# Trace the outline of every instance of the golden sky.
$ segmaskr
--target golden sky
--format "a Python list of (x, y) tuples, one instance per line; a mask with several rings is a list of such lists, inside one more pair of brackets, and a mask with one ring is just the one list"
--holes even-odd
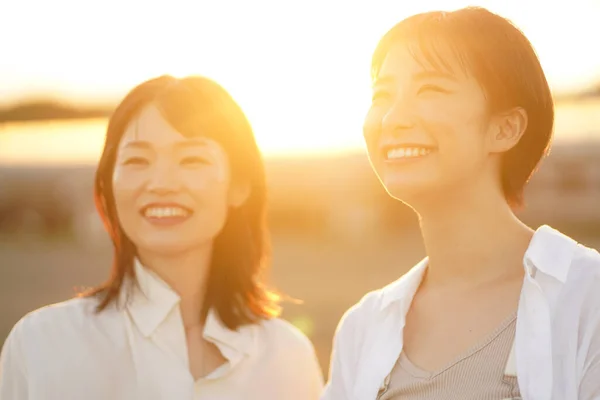
[(369, 65), (371, 53), (381, 35), (401, 19), (413, 13), (435, 9), (449, 10), (468, 5), (482, 5), (511, 19), (526, 33), (536, 48), (553, 88), (558, 91), (581, 88), (600, 77), (600, 24), (600, 0), (545, 1), (541, 0), (420, 0), (412, 3), (407, 0), (187, 0), (154, 1), (126, 0), (5, 0), (0, 2), (0, 36), (3, 42), (0, 63), (0, 103), (37, 94), (59, 96), (75, 101), (85, 102), (118, 99), (132, 86), (148, 78), (165, 73), (177, 75), (200, 74), (213, 78), (225, 86), (242, 105), (257, 132), (267, 135), (270, 147), (314, 147), (317, 139), (321, 148), (336, 147), (345, 132), (354, 132), (344, 141), (348, 146), (361, 145), (361, 135), (354, 133), (360, 126), (370, 99)]
[[(4, 99), (33, 92), (59, 93), (86, 98), (120, 95), (126, 88), (148, 77), (167, 72), (179, 74), (200, 73), (211, 75), (244, 92), (259, 83), (270, 90), (280, 88), (294, 80), (303, 86), (320, 87), (331, 82), (333, 73), (353, 81), (348, 83), (355, 86), (357, 81), (368, 79), (368, 65), (370, 54), (379, 36), (397, 21), (415, 12), (437, 9), (452, 9), (471, 4), (483, 5), (510, 18), (524, 30), (534, 44), (554, 87), (559, 90), (587, 83), (595, 75), (600, 77), (600, 53), (597, 42), (600, 37), (600, 0), (545, 1), (541, 0), (486, 0), (473, 2), (457, 0), (422, 0), (415, 2), (392, 0), (305, 0), (301, 1), (261, 0), (177, 0), (150, 2), (134, 0), (52, 0), (8, 0), (0, 2), (0, 35), (3, 39), (3, 52), (0, 64), (0, 85)], [(279, 78), (264, 82), (271, 75)]]

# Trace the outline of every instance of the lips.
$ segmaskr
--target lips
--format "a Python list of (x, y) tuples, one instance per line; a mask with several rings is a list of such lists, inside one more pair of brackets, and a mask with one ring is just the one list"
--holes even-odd
[(178, 203), (150, 203), (140, 209), (140, 214), (148, 221), (154, 224), (163, 225), (170, 225), (180, 223), (188, 219), (193, 214), (193, 210)]
[(422, 159), (427, 157), (437, 149), (433, 146), (413, 143), (405, 143), (401, 144), (394, 144), (383, 146), (382, 151), (384, 161), (389, 162), (408, 161)]

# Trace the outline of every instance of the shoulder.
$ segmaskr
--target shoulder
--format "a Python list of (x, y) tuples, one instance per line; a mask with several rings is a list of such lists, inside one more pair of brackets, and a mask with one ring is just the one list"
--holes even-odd
[(568, 289), (576, 289), (580, 291), (589, 285), (596, 285), (600, 279), (600, 256), (596, 250), (585, 246), (561, 232), (547, 225), (543, 225), (536, 230), (525, 254), (525, 265), (527, 269), (532, 264), (545, 275), (562, 283), (565, 290), (570, 294), (579, 296), (584, 293), (571, 293)]
[[(600, 253), (593, 249), (577, 243), (573, 256), (566, 284), (558, 301), (563, 311), (558, 311), (562, 324), (558, 327), (559, 335), (566, 331), (576, 336), (579, 350), (578, 354), (583, 358), (583, 370), (588, 377), (600, 371), (600, 306), (600, 289)], [(590, 379), (597, 383), (597, 377)], [(572, 328), (565, 330), (565, 325)]]
[[(568, 236), (545, 225), (537, 230), (527, 255), (530, 261), (544, 273), (540, 278), (536, 279), (546, 294), (555, 314), (554, 320), (561, 332), (567, 332), (578, 335), (584, 338), (597, 334), (600, 330), (600, 308), (597, 306), (600, 302), (600, 254), (595, 250), (580, 243)], [(573, 330), (565, 330), (563, 326), (573, 326)]]
[(94, 310), (92, 299), (74, 299), (68, 301), (43, 307), (25, 315), (14, 325), (4, 343), (2, 353), (3, 362), (10, 363), (12, 367), (18, 365), (21, 370), (28, 370), (27, 365), (32, 365), (41, 360), (46, 362), (56, 356), (60, 356), (65, 349), (74, 346), (74, 331), (85, 325), (86, 316), (91, 314)]
[[(283, 380), (296, 376), (290, 383), (308, 381), (310, 387), (322, 385), (322, 374), (318, 359), (313, 344), (305, 334), (289, 322), (279, 318), (274, 318), (258, 323), (259, 345), (262, 365), (274, 368)], [(298, 379), (301, 375), (302, 379)]]
[(76, 298), (70, 300), (42, 307), (25, 315), (17, 324), (20, 328), (21, 334), (27, 336), (43, 330), (46, 335), (51, 333), (58, 329), (65, 328), (71, 328), (78, 325), (83, 326), (86, 320), (90, 318), (94, 313), (95, 309), (95, 301), (90, 298)]
[(571, 267), (576, 272), (590, 277), (594, 279), (600, 279), (600, 253), (596, 250), (585, 246), (579, 243), (575, 249), (575, 250)]
[(258, 325), (258, 330), (262, 343), (268, 346), (283, 350), (288, 353), (299, 354), (314, 352), (313, 345), (306, 335), (299, 329), (287, 321), (279, 318), (274, 318), (261, 321)]
[(587, 247), (580, 243), (576, 243), (573, 248), (569, 267), (565, 282), (567, 291), (579, 292), (579, 295), (591, 296), (600, 301), (600, 293), (597, 289), (600, 285), (600, 255), (597, 250)]
[(420, 283), (428, 261), (426, 257), (398, 279), (384, 287), (376, 290), (371, 291), (364, 295), (361, 300), (348, 309), (342, 317), (336, 331), (336, 340), (345, 341), (344, 337), (351, 336), (356, 340), (360, 340), (369, 329), (377, 325), (382, 319), (387, 317), (390, 309), (398, 310), (392, 306), (400, 303), (414, 292)]
[(600, 290), (597, 289), (600, 287), (600, 254), (594, 249), (578, 244), (575, 249), (572, 260), (564, 291), (565, 296), (563, 298), (568, 301), (570, 299), (579, 299), (575, 302), (580, 304), (581, 310), (581, 317), (584, 319), (591, 319), (595, 321), (595, 325), (600, 325), (600, 308), (596, 306), (600, 303)]
[(257, 362), (268, 378), (270, 382), (276, 382), (275, 386), (287, 393), (289, 398), (303, 399), (308, 398), (315, 399), (319, 397), (323, 386), (323, 374), (313, 345), (307, 336), (299, 329), (289, 322), (279, 318), (264, 320), (254, 326), (258, 333), (258, 357)]
[(525, 261), (531, 263), (536, 267), (546, 274), (566, 283), (574, 279), (579, 279), (585, 276), (594, 278), (598, 276), (600, 264), (600, 257), (597, 251), (591, 248), (585, 246), (569, 236), (547, 225), (543, 225), (535, 231), (525, 255)]
[(110, 308), (96, 314), (97, 299), (93, 298), (75, 298), (70, 300), (42, 307), (27, 314), (19, 320), (11, 332), (13, 340), (20, 342), (27, 351), (27, 353), (55, 351), (61, 351), (65, 346), (74, 347), (80, 342), (92, 340), (96, 337), (95, 332), (111, 325), (106, 323), (114, 320), (114, 310)]
[(337, 327), (335, 335), (338, 338), (351, 335), (354, 336), (363, 328), (367, 326), (371, 320), (377, 316), (381, 309), (387, 292), (394, 288), (396, 281), (386, 287), (371, 291), (367, 293), (356, 303), (347, 310), (343, 315)]

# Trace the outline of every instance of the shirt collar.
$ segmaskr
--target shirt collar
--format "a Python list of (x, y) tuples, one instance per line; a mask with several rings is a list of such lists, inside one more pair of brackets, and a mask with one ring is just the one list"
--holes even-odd
[(383, 298), (382, 296), (381, 307), (382, 309), (386, 308), (391, 304), (401, 300), (407, 299), (412, 300), (422, 280), (428, 264), (428, 259), (427, 257), (422, 260), (399, 279), (391, 284), (382, 289)]
[(225, 326), (215, 311), (211, 309), (208, 313), (203, 334), (205, 339), (217, 345), (228, 359), (232, 359), (233, 355), (228, 349), (234, 352), (250, 355), (254, 346), (256, 325), (244, 325), (237, 328), (237, 330), (232, 330)]
[[(530, 264), (538, 270), (564, 283), (567, 277), (574, 252), (577, 246), (577, 242), (547, 225), (543, 225), (536, 230), (525, 253), (523, 266), (527, 269)], [(396, 281), (382, 289), (381, 309), (385, 308), (395, 302), (413, 298), (422, 280), (428, 264), (427, 256), (400, 278)], [(527, 274), (533, 272), (526, 270)]]
[[(146, 337), (151, 336), (173, 310), (179, 306), (180, 296), (154, 272), (145, 267), (136, 259), (134, 263), (134, 268), (137, 285), (130, 285), (130, 295), (127, 300), (127, 308), (134, 322), (142, 334)], [(204, 338), (218, 345), (223, 345), (232, 351), (223, 350), (229, 354), (223, 354), (228, 358), (235, 352), (249, 354), (254, 342), (254, 327), (249, 325), (240, 327), (236, 330), (231, 330), (224, 325), (216, 312), (211, 308), (207, 316), (203, 333)]]
[(145, 267), (136, 259), (134, 263), (135, 282), (127, 280), (125, 289), (130, 290), (126, 295), (127, 302), (126, 304), (128, 311), (139, 330), (146, 337), (151, 336), (160, 325), (180, 302), (180, 297), (157, 275), (152, 271)]
[(567, 277), (574, 254), (577, 248), (577, 242), (547, 225), (543, 225), (536, 230), (525, 254), (524, 259), (524, 263), (527, 273), (532, 274), (533, 271), (527, 270), (531, 264), (537, 270), (558, 280), (562, 283), (566, 282)]

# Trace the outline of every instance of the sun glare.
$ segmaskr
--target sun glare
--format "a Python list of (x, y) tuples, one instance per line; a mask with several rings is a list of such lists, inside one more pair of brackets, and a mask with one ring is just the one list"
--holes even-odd
[[(179, 76), (198, 74), (207, 76), (222, 84), (242, 106), (254, 128), (260, 146), (266, 154), (298, 154), (353, 150), (362, 147), (361, 123), (370, 99), (369, 65), (371, 54), (380, 36), (396, 22), (413, 13), (437, 9), (452, 9), (471, 4), (461, 0), (422, 0), (419, 4), (386, 0), (359, 1), (342, 3), (309, 1), (296, 4), (270, 1), (244, 2), (227, 1), (200, 3), (173, 1), (169, 7), (146, 4), (142, 7), (107, 1), (117, 7), (100, 7), (93, 18), (68, 19), (56, 11), (62, 8), (84, 12), (78, 1), (58, 0), (32, 16), (38, 29), (49, 35), (20, 35), (19, 48), (34, 48), (40, 51), (19, 52), (19, 59), (27, 68), (15, 66), (12, 72), (28, 90), (54, 91), (68, 97), (90, 101), (94, 99), (120, 98), (134, 85), (148, 78), (167, 73)], [(555, 88), (562, 89), (588, 81), (593, 65), (600, 70), (600, 53), (582, 51), (578, 47), (593, 34), (595, 16), (580, 2), (545, 4), (544, 18), (539, 18), (538, 7), (521, 2), (488, 0), (477, 2), (510, 18), (530, 37)], [(105, 123), (94, 121), (63, 129), (64, 125), (31, 125), (18, 131), (32, 140), (27, 147), (13, 135), (1, 139), (3, 161), (9, 150), (20, 151), (27, 148), (30, 155), (38, 148), (43, 159), (65, 158), (95, 160), (101, 149)], [(68, 44), (75, 30), (86, 39), (86, 45), (76, 52)], [(53, 133), (54, 142), (46, 141), (26, 134), (35, 130)], [(31, 15), (19, 2), (10, 2), (15, 9)], [(17, 33), (23, 28), (12, 24), (8, 29)], [(74, 131), (83, 130), (91, 133), (76, 135)], [(560, 21), (560, 29), (556, 29), (554, 21)], [(579, 41), (572, 40), (573, 31)], [(18, 81), (11, 86), (18, 89)]]

